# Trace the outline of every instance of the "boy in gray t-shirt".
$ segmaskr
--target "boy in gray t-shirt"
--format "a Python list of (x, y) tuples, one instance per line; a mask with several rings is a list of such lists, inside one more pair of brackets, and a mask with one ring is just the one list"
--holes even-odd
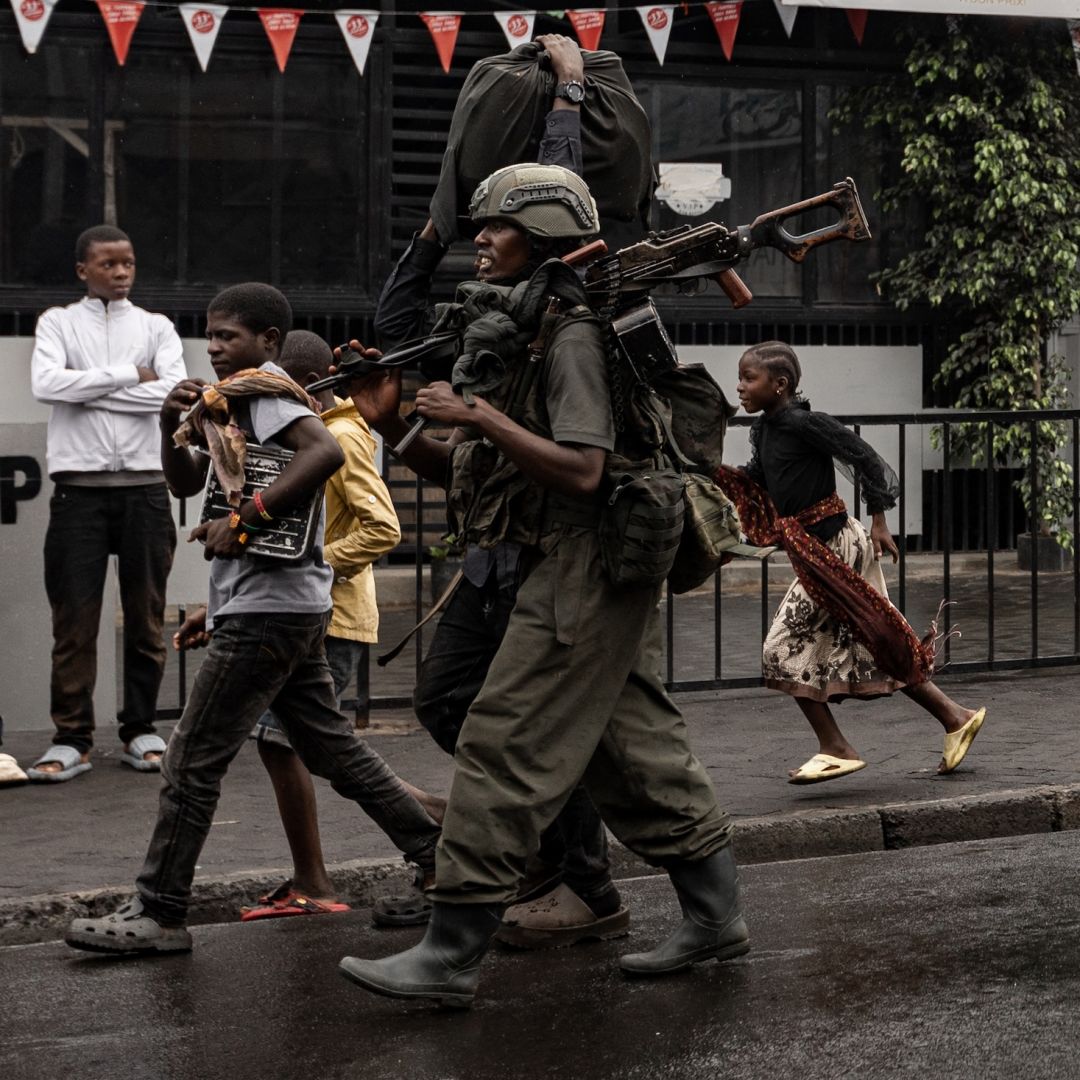
[[(307, 557), (295, 562), (254, 558), (214, 558), (211, 564), (207, 629), (212, 630), (216, 619), (231, 615), (281, 611), (319, 613), (331, 610), (332, 569), (322, 559), (324, 512), (320, 499), (319, 517), (314, 543)], [(245, 400), (248, 409), (238, 408), (240, 426), (248, 437), (265, 446), (283, 447), (275, 438), (300, 419), (313, 417), (311, 410), (297, 400), (283, 397), (258, 396)], [(258, 369), (287, 378), (285, 370), (269, 360)]]
[[(340, 466), (344, 455), (322, 421), (296, 398), (295, 385), (284, 384), (285, 398), (264, 394), (246, 398), (248, 435), (295, 452), (290, 463), (258, 499), (242, 503), (237, 514), (198, 525), (189, 539), (202, 541), (211, 567), (210, 612), (213, 630), (208, 652), (162, 763), (163, 784), (157, 821), (133, 900), (103, 918), (74, 920), (65, 938), (75, 948), (122, 953), (149, 953), (190, 950), (192, 937), (184, 927), (196, 863), (210, 828), (224, 774), (263, 712), (272, 705), (302, 761), (312, 773), (328, 778), (337, 792), (356, 801), (411, 861), (430, 871), (439, 829), (384, 762), (355, 732), (338, 710), (323, 643), (330, 610), (331, 572), (321, 558), (322, 524), (310, 557), (289, 566), (245, 554), (248, 534), (307, 500)], [(254, 369), (271, 376), (281, 371), (274, 363), (291, 324), (291, 310), (284, 295), (267, 285), (254, 283), (225, 290), (210, 303), (207, 320), (208, 352), (220, 380)], [(195, 496), (203, 488), (207, 458), (173, 443), (182, 414), (200, 401), (205, 383), (185, 379), (168, 395), (161, 413), (163, 471), (174, 495)]]

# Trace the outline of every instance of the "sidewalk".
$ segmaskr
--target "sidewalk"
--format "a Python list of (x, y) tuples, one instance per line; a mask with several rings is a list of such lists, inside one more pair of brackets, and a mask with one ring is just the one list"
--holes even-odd
[[(988, 719), (968, 759), (953, 776), (935, 775), (943, 738), (937, 725), (904, 697), (840, 706), (838, 719), (870, 767), (838, 781), (805, 787), (786, 784), (786, 770), (802, 763), (816, 750), (810, 731), (789, 698), (762, 690), (680, 695), (695, 750), (709, 770), (722, 802), (736, 819), (738, 858), (751, 863), (1080, 828), (1080, 742), (1075, 731), (1080, 668), (1065, 668), (941, 680), (948, 693), (970, 706), (988, 705)], [(101, 729), (92, 771), (68, 783), (0, 789), (0, 945), (55, 937), (72, 915), (104, 907), (129, 892), (142, 860), (156, 812), (158, 777), (136, 773), (120, 764), (115, 729)], [(192, 922), (235, 919), (236, 908), (282, 880), (289, 862), (270, 787), (252, 745), (242, 751), (226, 778), (221, 803), (199, 867)], [(402, 883), (407, 875), (394, 848), (360, 811), (317, 781), (325, 855), (345, 898), (362, 905)], [(366, 736), (398, 773), (420, 786), (445, 795), (451, 775), (451, 760), (403, 713), (380, 719), (384, 731)], [(3, 746), (26, 766), (41, 753), (47, 740), (43, 733), (14, 732)], [(615, 845), (616, 877), (646, 872), (632, 855)]]

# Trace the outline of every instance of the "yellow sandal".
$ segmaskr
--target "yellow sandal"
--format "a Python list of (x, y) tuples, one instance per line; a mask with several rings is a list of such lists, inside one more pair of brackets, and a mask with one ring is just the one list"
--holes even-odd
[(945, 734), (943, 756), (938, 770), (939, 774), (946, 774), (952, 772), (961, 763), (984, 722), (986, 715), (986, 708), (982, 707), (969, 719), (963, 727), (954, 732)]

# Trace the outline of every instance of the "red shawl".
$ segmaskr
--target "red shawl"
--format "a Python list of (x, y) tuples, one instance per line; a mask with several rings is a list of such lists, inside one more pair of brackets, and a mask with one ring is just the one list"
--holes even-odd
[(930, 680), (935, 660), (936, 621), (922, 642), (900, 612), (818, 538), (806, 532), (806, 527), (847, 509), (836, 493), (791, 517), (781, 517), (768, 493), (740, 470), (721, 465), (713, 479), (736, 505), (744, 531), (754, 545), (777, 545), (785, 549), (799, 582), (815, 603), (850, 628), (854, 637), (868, 649), (880, 669), (897, 681), (912, 687)]

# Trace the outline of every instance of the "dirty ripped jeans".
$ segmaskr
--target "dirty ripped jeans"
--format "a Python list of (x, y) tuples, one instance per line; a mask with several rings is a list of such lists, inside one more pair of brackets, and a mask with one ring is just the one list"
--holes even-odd
[(210, 829), (226, 769), (247, 740), (256, 721), (270, 706), (284, 724), (292, 745), (309, 771), (330, 781), (336, 792), (356, 802), (411, 861), (430, 871), (439, 829), (380, 756), (357, 736), (350, 722), (339, 712), (323, 643), (329, 614), (285, 613), (238, 614), (215, 620), (209, 651), (196, 677), (189, 700), (162, 762), (162, 786), (157, 820), (137, 888), (148, 914), (167, 927), (185, 923), (195, 866)]

